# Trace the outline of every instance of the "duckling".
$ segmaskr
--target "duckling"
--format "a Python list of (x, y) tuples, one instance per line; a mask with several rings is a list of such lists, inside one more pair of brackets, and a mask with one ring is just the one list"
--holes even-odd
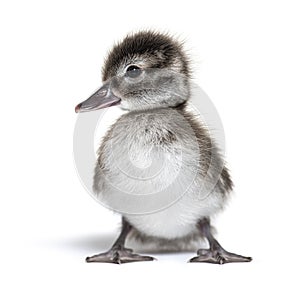
[(142, 242), (152, 239), (158, 243), (187, 242), (196, 237), (206, 238), (209, 245), (207, 249), (200, 248), (195, 256), (189, 262), (203, 262), (219, 264), (234, 262), (250, 262), (251, 258), (226, 251), (213, 236), (210, 218), (223, 209), (232, 191), (233, 184), (223, 159), (213, 139), (199, 118), (187, 109), (187, 105), (191, 92), (191, 71), (188, 56), (184, 51), (182, 43), (167, 34), (151, 31), (141, 31), (126, 36), (124, 40), (115, 45), (107, 56), (103, 69), (103, 86), (86, 100), (76, 106), (75, 111), (81, 113), (118, 105), (126, 111), (110, 128), (103, 139), (98, 152), (98, 159), (95, 168), (93, 191), (96, 197), (108, 207), (122, 215), (122, 228), (119, 236), (109, 251), (85, 258), (87, 262), (99, 262), (122, 263), (154, 260), (152, 256), (140, 255), (125, 247), (125, 242), (129, 235), (142, 238)]

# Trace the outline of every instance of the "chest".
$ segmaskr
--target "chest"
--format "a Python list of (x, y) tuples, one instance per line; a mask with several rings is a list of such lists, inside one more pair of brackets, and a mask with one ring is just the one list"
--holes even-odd
[(104, 144), (101, 162), (105, 165), (108, 176), (113, 182), (122, 182), (126, 191), (137, 191), (150, 192), (161, 191), (170, 185), (177, 178), (180, 173), (182, 177), (188, 177), (191, 171), (196, 169), (199, 163), (200, 154), (198, 144), (192, 130), (182, 116), (173, 112), (154, 112), (156, 113), (138, 114), (131, 114), (123, 117), (110, 129), (109, 136)]

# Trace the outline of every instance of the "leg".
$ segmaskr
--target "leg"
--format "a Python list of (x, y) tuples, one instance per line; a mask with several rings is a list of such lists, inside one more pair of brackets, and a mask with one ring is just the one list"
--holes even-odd
[(212, 236), (210, 228), (210, 223), (209, 219), (205, 218), (200, 220), (197, 226), (203, 235), (207, 238), (209, 245), (209, 249), (199, 249), (197, 253), (199, 255), (189, 260), (189, 262), (204, 262), (217, 264), (221, 264), (233, 262), (249, 262), (253, 259), (251, 257), (247, 257), (228, 252), (224, 250), (217, 240)]
[(118, 264), (130, 262), (141, 261), (150, 261), (154, 260), (154, 258), (149, 256), (143, 256), (133, 253), (133, 250), (125, 248), (125, 241), (128, 234), (132, 228), (132, 227), (123, 217), (122, 219), (122, 230), (119, 236), (109, 251), (102, 253), (89, 257), (86, 258), (86, 262), (97, 262), (114, 263)]

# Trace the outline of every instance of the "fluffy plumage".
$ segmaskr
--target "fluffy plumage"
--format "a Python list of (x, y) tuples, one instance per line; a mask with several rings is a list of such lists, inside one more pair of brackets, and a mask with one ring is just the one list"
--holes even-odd
[(123, 40), (114, 46), (109, 53), (104, 64), (102, 77), (104, 82), (111, 77), (118, 75), (125, 66), (135, 62), (139, 62), (143, 64), (148, 68), (171, 68), (181, 73), (186, 76), (190, 75), (189, 61), (185, 53), (184, 53), (182, 44), (176, 41), (170, 36), (168, 34), (164, 34), (152, 31), (140, 31), (140, 32), (126, 36)]

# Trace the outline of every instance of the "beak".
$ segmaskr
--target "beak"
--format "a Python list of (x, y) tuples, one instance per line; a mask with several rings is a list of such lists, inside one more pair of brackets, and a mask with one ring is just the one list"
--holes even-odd
[(79, 104), (75, 107), (75, 112), (77, 113), (82, 112), (86, 112), (100, 109), (116, 105), (120, 103), (121, 99), (112, 94), (110, 83), (106, 83), (92, 95), (86, 100)]

